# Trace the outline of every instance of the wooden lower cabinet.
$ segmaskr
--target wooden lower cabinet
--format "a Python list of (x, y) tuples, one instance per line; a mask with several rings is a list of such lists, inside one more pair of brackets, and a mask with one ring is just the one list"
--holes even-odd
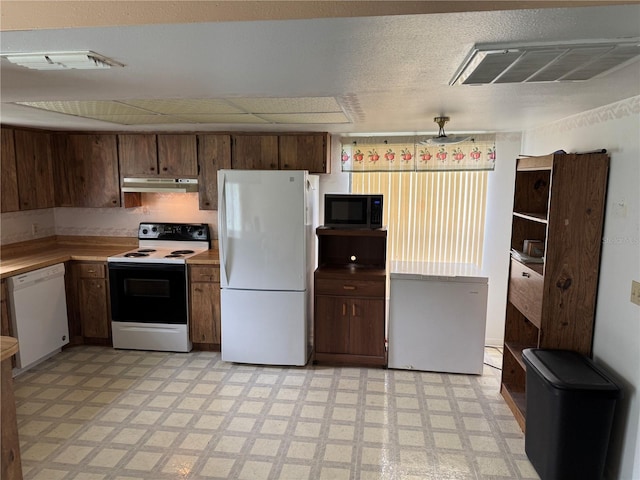
[(316, 278), (314, 345), (314, 362), (321, 362), (381, 366), (386, 365), (385, 326), (385, 277), (383, 273), (379, 280), (354, 280), (349, 273), (342, 278), (327, 279), (322, 277), (323, 271), (317, 270)]
[(71, 278), (69, 283), (70, 291), (67, 296), (70, 326), (70, 336), (73, 344), (74, 337), (80, 336), (84, 344), (111, 345), (111, 328), (109, 304), (109, 295), (106, 262), (72, 262), (71, 267)]
[(195, 350), (210, 350), (219, 351), (221, 342), (219, 266), (212, 266), (190, 265), (189, 270), (190, 308), (190, 338)]
[(316, 301), (317, 321), (319, 325), (316, 341), (316, 351), (320, 353), (339, 354), (375, 357), (384, 357), (384, 300), (376, 299), (341, 297), (317, 296)]

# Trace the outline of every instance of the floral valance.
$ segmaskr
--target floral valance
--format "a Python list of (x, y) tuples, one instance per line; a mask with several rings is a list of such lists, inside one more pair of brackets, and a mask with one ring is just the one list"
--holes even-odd
[(399, 171), (452, 171), (475, 170), (493, 170), (496, 156), (495, 135), (474, 135), (473, 137), (460, 143), (443, 145), (431, 144), (426, 144), (423, 137), (345, 137), (341, 139), (342, 147), (342, 172)]

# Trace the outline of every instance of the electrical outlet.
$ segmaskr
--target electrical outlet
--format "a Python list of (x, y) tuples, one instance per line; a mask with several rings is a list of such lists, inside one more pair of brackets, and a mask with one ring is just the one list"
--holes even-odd
[(34, 236), (38, 234), (39, 229), (39, 225), (36, 223), (32, 223), (31, 227), (32, 233)]
[(631, 302), (635, 304), (640, 305), (640, 282), (632, 280), (631, 297)]

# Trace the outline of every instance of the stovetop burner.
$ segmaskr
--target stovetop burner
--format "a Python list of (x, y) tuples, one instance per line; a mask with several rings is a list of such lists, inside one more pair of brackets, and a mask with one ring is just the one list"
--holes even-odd
[[(134, 258), (147, 257), (149, 256), (148, 253), (144, 253), (144, 251), (136, 251), (134, 252), (125, 253), (124, 256), (124, 257), (129, 258)], [(150, 250), (150, 252), (156, 251), (154, 250)]]
[(206, 223), (198, 224), (190, 224), (147, 222), (139, 223), (138, 232), (138, 248), (124, 253), (108, 257), (108, 262), (154, 263), (185, 264), (187, 259), (210, 248), (210, 236), (209, 227)]

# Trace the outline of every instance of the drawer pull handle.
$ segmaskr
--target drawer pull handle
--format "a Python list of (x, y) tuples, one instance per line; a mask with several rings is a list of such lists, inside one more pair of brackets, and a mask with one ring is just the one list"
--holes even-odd
[(95, 270), (91, 269), (90, 270), (89, 268), (88, 273), (95, 273)]
[(355, 317), (356, 315), (356, 305), (354, 304), (352, 304), (352, 317)]
[(346, 303), (343, 303), (342, 306), (342, 315), (345, 316), (346, 316)]
[(355, 286), (347, 285), (343, 285), (343, 289), (346, 290), (356, 290), (356, 287)]
[(522, 272), (522, 276), (528, 278), (530, 278), (530, 274), (527, 272)]

